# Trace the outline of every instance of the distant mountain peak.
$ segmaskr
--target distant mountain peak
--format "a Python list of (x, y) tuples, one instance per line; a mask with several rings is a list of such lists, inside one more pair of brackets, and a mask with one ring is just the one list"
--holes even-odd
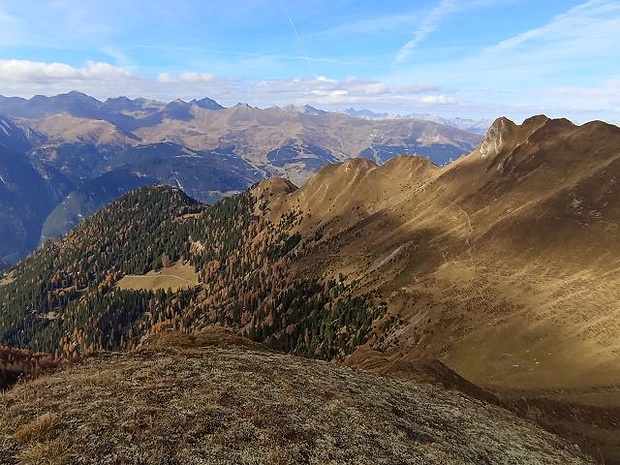
[(343, 112), (351, 116), (372, 119), (384, 119), (389, 117), (389, 113), (380, 113), (374, 112), (370, 110), (365, 109), (357, 110), (352, 107), (344, 110)]
[(396, 114), (380, 113), (365, 109), (358, 110), (351, 107), (342, 111), (344, 113), (355, 117), (372, 120), (399, 119), (413, 119), (433, 122), (478, 134), (484, 133), (491, 123), (491, 120), (484, 118), (475, 119), (458, 117), (447, 118), (426, 113), (418, 113)]
[(518, 125), (509, 119), (503, 116), (496, 119), (489, 128), (478, 150), (482, 159), (491, 159), (497, 156), (502, 152), (506, 152), (514, 150), (518, 145), (526, 143), (533, 143), (545, 139), (550, 133), (555, 137), (562, 137), (562, 131), (573, 131), (577, 126), (567, 119), (563, 118), (552, 119), (543, 114), (533, 116), (524, 120), (522, 124)]
[(310, 105), (294, 105), (290, 104), (292, 105), (287, 105), (282, 108), (283, 110), (296, 112), (304, 114), (321, 115), (327, 114), (328, 112), (324, 110), (319, 109)]
[(55, 97), (65, 97), (78, 98), (86, 100), (98, 100), (82, 92), (74, 90), (64, 94), (60, 94)]
[(189, 102), (190, 105), (193, 105), (203, 109), (210, 110), (221, 110), (225, 108), (216, 101), (210, 98), (206, 97), (199, 100), (194, 99)]

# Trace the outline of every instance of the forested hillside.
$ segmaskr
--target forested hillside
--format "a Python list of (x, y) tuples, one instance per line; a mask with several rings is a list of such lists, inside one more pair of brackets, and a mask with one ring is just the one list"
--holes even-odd
[[(0, 314), (0, 340), (7, 345), (74, 356), (104, 349), (134, 348), (144, 334), (168, 328), (194, 330), (216, 323), (237, 328), (250, 337), (276, 348), (314, 357), (329, 358), (350, 352), (367, 339), (370, 325), (384, 310), (378, 301), (368, 294), (356, 292), (355, 283), (347, 283), (343, 275), (339, 280), (298, 275), (294, 265), (313, 245), (314, 239), (302, 242), (300, 234), (290, 234), (290, 228), (297, 222), (295, 213), (288, 214), (277, 224), (272, 224), (265, 213), (266, 203), (259, 204), (249, 191), (207, 207), (189, 198), (178, 189), (159, 185), (139, 189), (116, 201), (84, 222), (64, 239), (48, 243), (7, 274), (0, 289), (3, 310)], [(167, 266), (180, 260), (189, 262), (198, 271), (199, 279), (197, 285), (181, 290), (122, 290), (114, 285), (126, 274), (141, 274)]]

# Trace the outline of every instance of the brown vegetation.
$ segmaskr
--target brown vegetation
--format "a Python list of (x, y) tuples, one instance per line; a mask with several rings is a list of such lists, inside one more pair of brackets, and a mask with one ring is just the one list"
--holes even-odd
[[(321, 233), (321, 245), (302, 262), (315, 272), (333, 276), (344, 274), (367, 289), (379, 289), (389, 309), (369, 340), (374, 369), (402, 375), (410, 363), (439, 358), (468, 380), (510, 400), (515, 389), (531, 400), (544, 396), (546, 400), (580, 404), (586, 400), (608, 409), (611, 420), (601, 426), (589, 421), (562, 419), (560, 408), (546, 409), (531, 416), (579, 441), (595, 454), (602, 454), (608, 463), (620, 463), (620, 456), (612, 439), (619, 436), (618, 399), (607, 392), (620, 386), (620, 269), (620, 128), (598, 122), (577, 126), (567, 121), (536, 116), (518, 126), (503, 117), (494, 123), (480, 149), (441, 170), (413, 157), (395, 158), (381, 167), (360, 159), (324, 168), (300, 189), (278, 196), (270, 203), (272, 219), (291, 210), (301, 211), (298, 229), (305, 235)], [(565, 398), (564, 392), (576, 393)]]
[(44, 353), (37, 353), (25, 350), (11, 348), (0, 345), (0, 390), (6, 389), (23, 376), (35, 375), (43, 371), (56, 367), (59, 363), (51, 355)]
[(187, 335), (169, 335), (169, 344), (149, 346), (130, 354), (105, 353), (69, 368), (18, 385), (0, 398), (0, 462), (7, 464), (61, 463), (106, 464), (258, 463), (271, 464), (304, 463), (313, 464), (380, 463), (509, 464), (567, 464), (590, 463), (569, 444), (506, 411), (461, 394), (403, 380), (385, 378), (368, 372), (246, 347), (234, 343), (203, 346), (200, 334), (188, 345)]
[[(174, 339), (181, 346), (206, 345), (205, 335), (182, 336), (165, 331), (171, 328), (188, 332), (204, 329), (217, 322), (272, 347), (316, 357), (340, 359), (357, 349), (348, 361), (353, 365), (403, 377), (417, 376), (420, 365), (437, 359), (463, 377), (450, 382), (474, 394), (477, 386), (490, 397), (570, 438), (606, 463), (620, 463), (617, 439), (620, 434), (620, 128), (597, 122), (576, 126), (565, 120), (551, 120), (541, 115), (516, 125), (503, 117), (491, 129), (478, 150), (442, 169), (419, 157), (398, 157), (380, 167), (369, 160), (353, 160), (326, 167), (299, 189), (282, 179), (260, 182), (250, 193), (218, 204), (181, 221), (164, 217), (153, 224), (175, 225), (165, 235), (175, 240), (165, 244), (166, 258), (184, 259), (197, 266), (200, 286), (170, 294), (119, 291), (114, 285), (125, 265), (135, 259), (140, 271), (159, 267), (163, 253), (152, 244), (147, 248), (155, 255), (150, 262), (139, 263), (134, 253), (129, 258), (113, 252), (119, 234), (108, 234), (107, 257), (114, 271), (103, 266), (98, 241), (89, 245), (94, 273), (80, 274), (80, 267), (90, 265), (73, 260), (59, 282), (74, 279), (85, 293), (65, 296), (66, 286), (46, 286), (43, 303), (62, 291), (62, 297), (75, 298), (74, 316), (63, 320), (73, 331), (72, 336), (93, 352), (112, 341), (117, 347), (134, 348), (139, 337), (147, 333), (160, 333), (150, 341), (156, 348)], [(94, 337), (87, 329), (96, 307), (108, 324)], [(65, 243), (58, 254), (84, 255), (81, 249)], [(76, 243), (90, 236), (79, 231), (72, 236)], [(105, 282), (87, 281), (105, 274)], [(31, 295), (26, 285), (23, 292), (25, 301)], [(145, 219), (135, 204), (136, 217)]]
[(178, 262), (173, 264), (169, 263), (163, 264), (163, 268), (154, 271), (150, 271), (143, 275), (125, 275), (115, 284), (121, 289), (147, 290), (164, 289), (168, 289), (177, 290), (198, 285), (198, 274), (191, 265)]

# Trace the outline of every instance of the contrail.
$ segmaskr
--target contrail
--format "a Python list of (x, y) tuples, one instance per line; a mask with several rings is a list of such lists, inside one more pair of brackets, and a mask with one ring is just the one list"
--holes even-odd
[(439, 4), (429, 12), (429, 13), (424, 19), (419, 29), (414, 33), (414, 37), (403, 46), (399, 51), (392, 65), (397, 65), (402, 63), (412, 54), (414, 49), (421, 43), (437, 28), (444, 17), (461, 9), (463, 6), (454, 0), (441, 0)]
[(301, 49), (303, 56), (304, 57), (311, 74), (316, 79), (316, 74), (312, 66), (311, 61), (307, 53), (302, 40), (295, 25), (289, 12), (284, 2), (280, 2), (283, 9), (288, 19), (288, 21), (292, 29)]

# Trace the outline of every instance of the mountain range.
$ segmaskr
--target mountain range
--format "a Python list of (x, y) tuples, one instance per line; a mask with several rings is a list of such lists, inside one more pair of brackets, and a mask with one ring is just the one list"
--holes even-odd
[(457, 117), (451, 118), (444, 118), (439, 116), (426, 113), (410, 113), (406, 115), (383, 113), (379, 113), (369, 110), (364, 109), (358, 110), (351, 107), (345, 110), (344, 113), (357, 117), (374, 120), (391, 119), (415, 119), (429, 121), (452, 127), (474, 133), (484, 134), (493, 121), (485, 118), (475, 119)]
[(142, 338), (168, 331), (196, 334), (218, 324), (278, 351), (339, 362), (393, 376), (415, 379), (417, 367), (440, 361), (444, 379), (462, 378), (469, 392), (530, 418), (608, 463), (619, 463), (620, 387), (620, 310), (616, 304), (620, 299), (620, 128), (596, 120), (578, 127), (567, 120), (538, 115), (518, 125), (505, 118), (496, 119), (475, 151), (442, 167), (423, 157), (399, 156), (380, 164), (363, 157), (324, 166), (299, 188), (283, 177), (260, 181), (250, 189), (208, 207), (175, 188), (161, 185), (138, 188), (85, 220), (62, 239), (48, 243), (3, 276), (0, 286), (0, 341), (6, 345), (76, 358), (103, 350), (134, 350)]
[(324, 165), (360, 156), (382, 163), (394, 156), (405, 153), (423, 155), (442, 165), (472, 150), (480, 141), (481, 136), (431, 122), (415, 119), (401, 119), (374, 121), (318, 110), (308, 106), (260, 109), (241, 104), (226, 109), (210, 98), (186, 102), (179, 100), (167, 103), (144, 99), (114, 98), (101, 102), (78, 91), (52, 97), (36, 96), (30, 99), (0, 96), (0, 216), (3, 226), (0, 232), (0, 261), (12, 264), (46, 240), (63, 235), (83, 218), (135, 187), (157, 182), (179, 187), (194, 198), (211, 204), (223, 196), (242, 191), (255, 182), (270, 176), (284, 176), (299, 185)]

